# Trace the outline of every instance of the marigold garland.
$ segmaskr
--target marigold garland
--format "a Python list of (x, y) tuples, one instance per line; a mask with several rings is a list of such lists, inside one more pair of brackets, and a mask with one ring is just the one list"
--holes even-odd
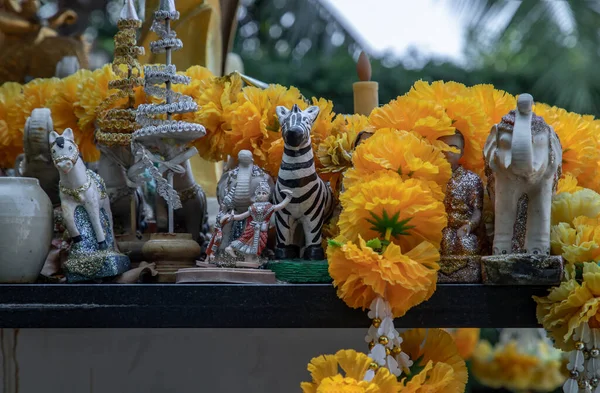
[(438, 249), (429, 242), (422, 242), (407, 252), (403, 253), (400, 247), (394, 243), (390, 243), (383, 252), (378, 252), (359, 235), (357, 242), (347, 241), (342, 235), (332, 241), (327, 250), (329, 265), (329, 272), (334, 282), (338, 295), (349, 307), (367, 309), (375, 298), (379, 296), (387, 300), (390, 304), (394, 317), (399, 317), (403, 315), (412, 307), (430, 298), (436, 288), (439, 254)]
[[(397, 173), (405, 180), (414, 179), (420, 179), (426, 181), (432, 181), (438, 184), (443, 191), (452, 175), (451, 168), (442, 151), (432, 145), (425, 139), (421, 138), (415, 132), (400, 131), (388, 128), (378, 129), (374, 135), (357, 147), (352, 157), (353, 168), (347, 171), (344, 178), (344, 184), (347, 189), (357, 183), (364, 181), (366, 175), (372, 174), (381, 171), (389, 171)], [(443, 194), (439, 196), (443, 199)]]
[[(398, 383), (396, 377), (389, 372), (386, 368), (380, 368), (376, 371), (373, 379), (369, 381), (364, 380), (369, 369), (371, 369), (372, 359), (363, 353), (359, 353), (353, 350), (340, 350), (334, 355), (323, 355), (312, 359), (308, 365), (308, 369), (312, 378), (312, 382), (301, 382), (302, 393), (397, 393), (398, 389)], [(339, 373), (340, 368), (344, 374)]]
[(561, 386), (566, 378), (563, 369), (564, 364), (559, 353), (543, 340), (537, 344), (537, 353), (525, 353), (516, 341), (512, 341), (492, 347), (488, 341), (481, 341), (477, 347), (473, 356), (472, 371), (475, 377), (482, 383), (492, 388), (504, 388), (516, 391), (527, 391), (532, 390), (550, 392)]
[(435, 189), (436, 184), (431, 184), (419, 179), (413, 179), (403, 180), (399, 174), (388, 171), (374, 173), (362, 182), (345, 190), (340, 197), (340, 201), (342, 208), (338, 223), (341, 235), (350, 241), (358, 241), (359, 234), (364, 239), (382, 238), (386, 231), (375, 227), (397, 224), (398, 230), (389, 229), (390, 239), (400, 246), (404, 252), (409, 251), (425, 240), (430, 242), (438, 249), (442, 236), (442, 230), (447, 224), (447, 217), (444, 206), (439, 197), (439, 193)]
[(199, 106), (199, 110), (194, 114), (193, 121), (203, 125), (206, 130), (206, 136), (194, 142), (194, 146), (198, 149), (199, 153), (204, 159), (218, 161), (226, 159), (232, 150), (229, 146), (227, 131), (231, 129), (231, 113), (238, 96), (242, 89), (242, 81), (240, 75), (236, 73), (230, 75), (218, 78), (206, 78), (201, 81), (191, 95)]
[(455, 129), (452, 125), (452, 120), (448, 116), (441, 105), (434, 102), (421, 100), (416, 98), (405, 96), (401, 96), (385, 105), (374, 109), (369, 116), (369, 122), (375, 129), (390, 128), (406, 131), (413, 131), (425, 138), (433, 145), (443, 150), (455, 150), (438, 140), (438, 138), (455, 134)]
[(583, 266), (582, 282), (580, 282), (574, 278), (562, 282), (560, 286), (552, 288), (548, 296), (544, 297), (534, 297), (537, 304), (537, 321), (542, 324), (552, 338), (556, 347), (565, 351), (571, 351), (576, 341), (573, 337), (576, 330), (585, 324), (589, 324), (595, 327), (600, 327), (600, 314), (598, 310), (600, 306), (600, 266), (595, 263), (585, 262)]

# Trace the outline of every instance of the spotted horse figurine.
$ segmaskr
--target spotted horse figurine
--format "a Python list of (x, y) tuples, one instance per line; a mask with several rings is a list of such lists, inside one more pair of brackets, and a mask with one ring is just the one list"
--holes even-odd
[(72, 245), (67, 260), (64, 265), (67, 282), (98, 281), (117, 276), (129, 270), (130, 261), (127, 256), (119, 253), (114, 237), (112, 215), (110, 207), (110, 202), (103, 179), (96, 173), (86, 168), (77, 146), (71, 128), (66, 128), (61, 136), (53, 131), (49, 135), (49, 140), (52, 160), (59, 173), (60, 178), (59, 187), (63, 221), (71, 237)]

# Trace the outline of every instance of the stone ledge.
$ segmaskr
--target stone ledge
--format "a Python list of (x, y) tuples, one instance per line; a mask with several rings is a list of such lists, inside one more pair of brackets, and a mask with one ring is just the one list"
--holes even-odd
[(439, 262), (440, 269), (438, 273), (438, 283), (482, 283), (481, 260), (481, 256), (442, 256)]
[(506, 255), (498, 255), (482, 257), (481, 263), (483, 283), (489, 285), (559, 285), (563, 277), (564, 272), (563, 263), (563, 258), (560, 256), (552, 256), (532, 254), (510, 254)]

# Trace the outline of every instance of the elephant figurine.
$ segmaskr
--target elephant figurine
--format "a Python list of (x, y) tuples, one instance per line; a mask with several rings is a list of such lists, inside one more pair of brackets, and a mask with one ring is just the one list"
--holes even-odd
[(205, 236), (208, 231), (207, 225), (208, 219), (207, 209), (208, 205), (205, 193), (201, 186), (196, 183), (190, 161), (186, 160), (182, 165), (186, 172), (182, 174), (174, 174), (173, 183), (174, 188), (178, 193), (183, 207), (174, 211), (174, 218), (176, 225), (187, 233), (191, 233), (193, 239), (201, 244), (205, 243)]
[(27, 119), (25, 124), (23, 136), (24, 153), (17, 157), (15, 167), (16, 176), (29, 177), (33, 177), (39, 180), (40, 185), (50, 198), (52, 203), (56, 206), (60, 204), (59, 191), (58, 185), (59, 181), (59, 173), (52, 163), (49, 140), (49, 135), (54, 129), (50, 110), (46, 108), (35, 108)]
[(562, 170), (562, 149), (560, 141), (553, 129), (544, 119), (532, 112), (534, 98), (528, 94), (521, 94), (517, 100), (517, 108), (504, 116), (499, 124), (493, 126), (484, 147), (485, 170), (488, 181), (488, 192), (494, 208), (495, 217), (493, 247), (493, 255), (519, 253), (549, 255), (550, 251), (551, 201)]

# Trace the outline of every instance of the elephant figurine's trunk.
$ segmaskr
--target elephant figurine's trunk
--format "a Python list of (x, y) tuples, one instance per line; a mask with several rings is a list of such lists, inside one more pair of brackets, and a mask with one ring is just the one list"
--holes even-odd
[(528, 177), (532, 175), (534, 171), (533, 158), (533, 154), (532, 131), (531, 127), (533, 98), (530, 94), (523, 94), (518, 97), (517, 106), (517, 110), (515, 114), (515, 121), (512, 138), (511, 146), (512, 160), (511, 165), (513, 173), (524, 177)]

